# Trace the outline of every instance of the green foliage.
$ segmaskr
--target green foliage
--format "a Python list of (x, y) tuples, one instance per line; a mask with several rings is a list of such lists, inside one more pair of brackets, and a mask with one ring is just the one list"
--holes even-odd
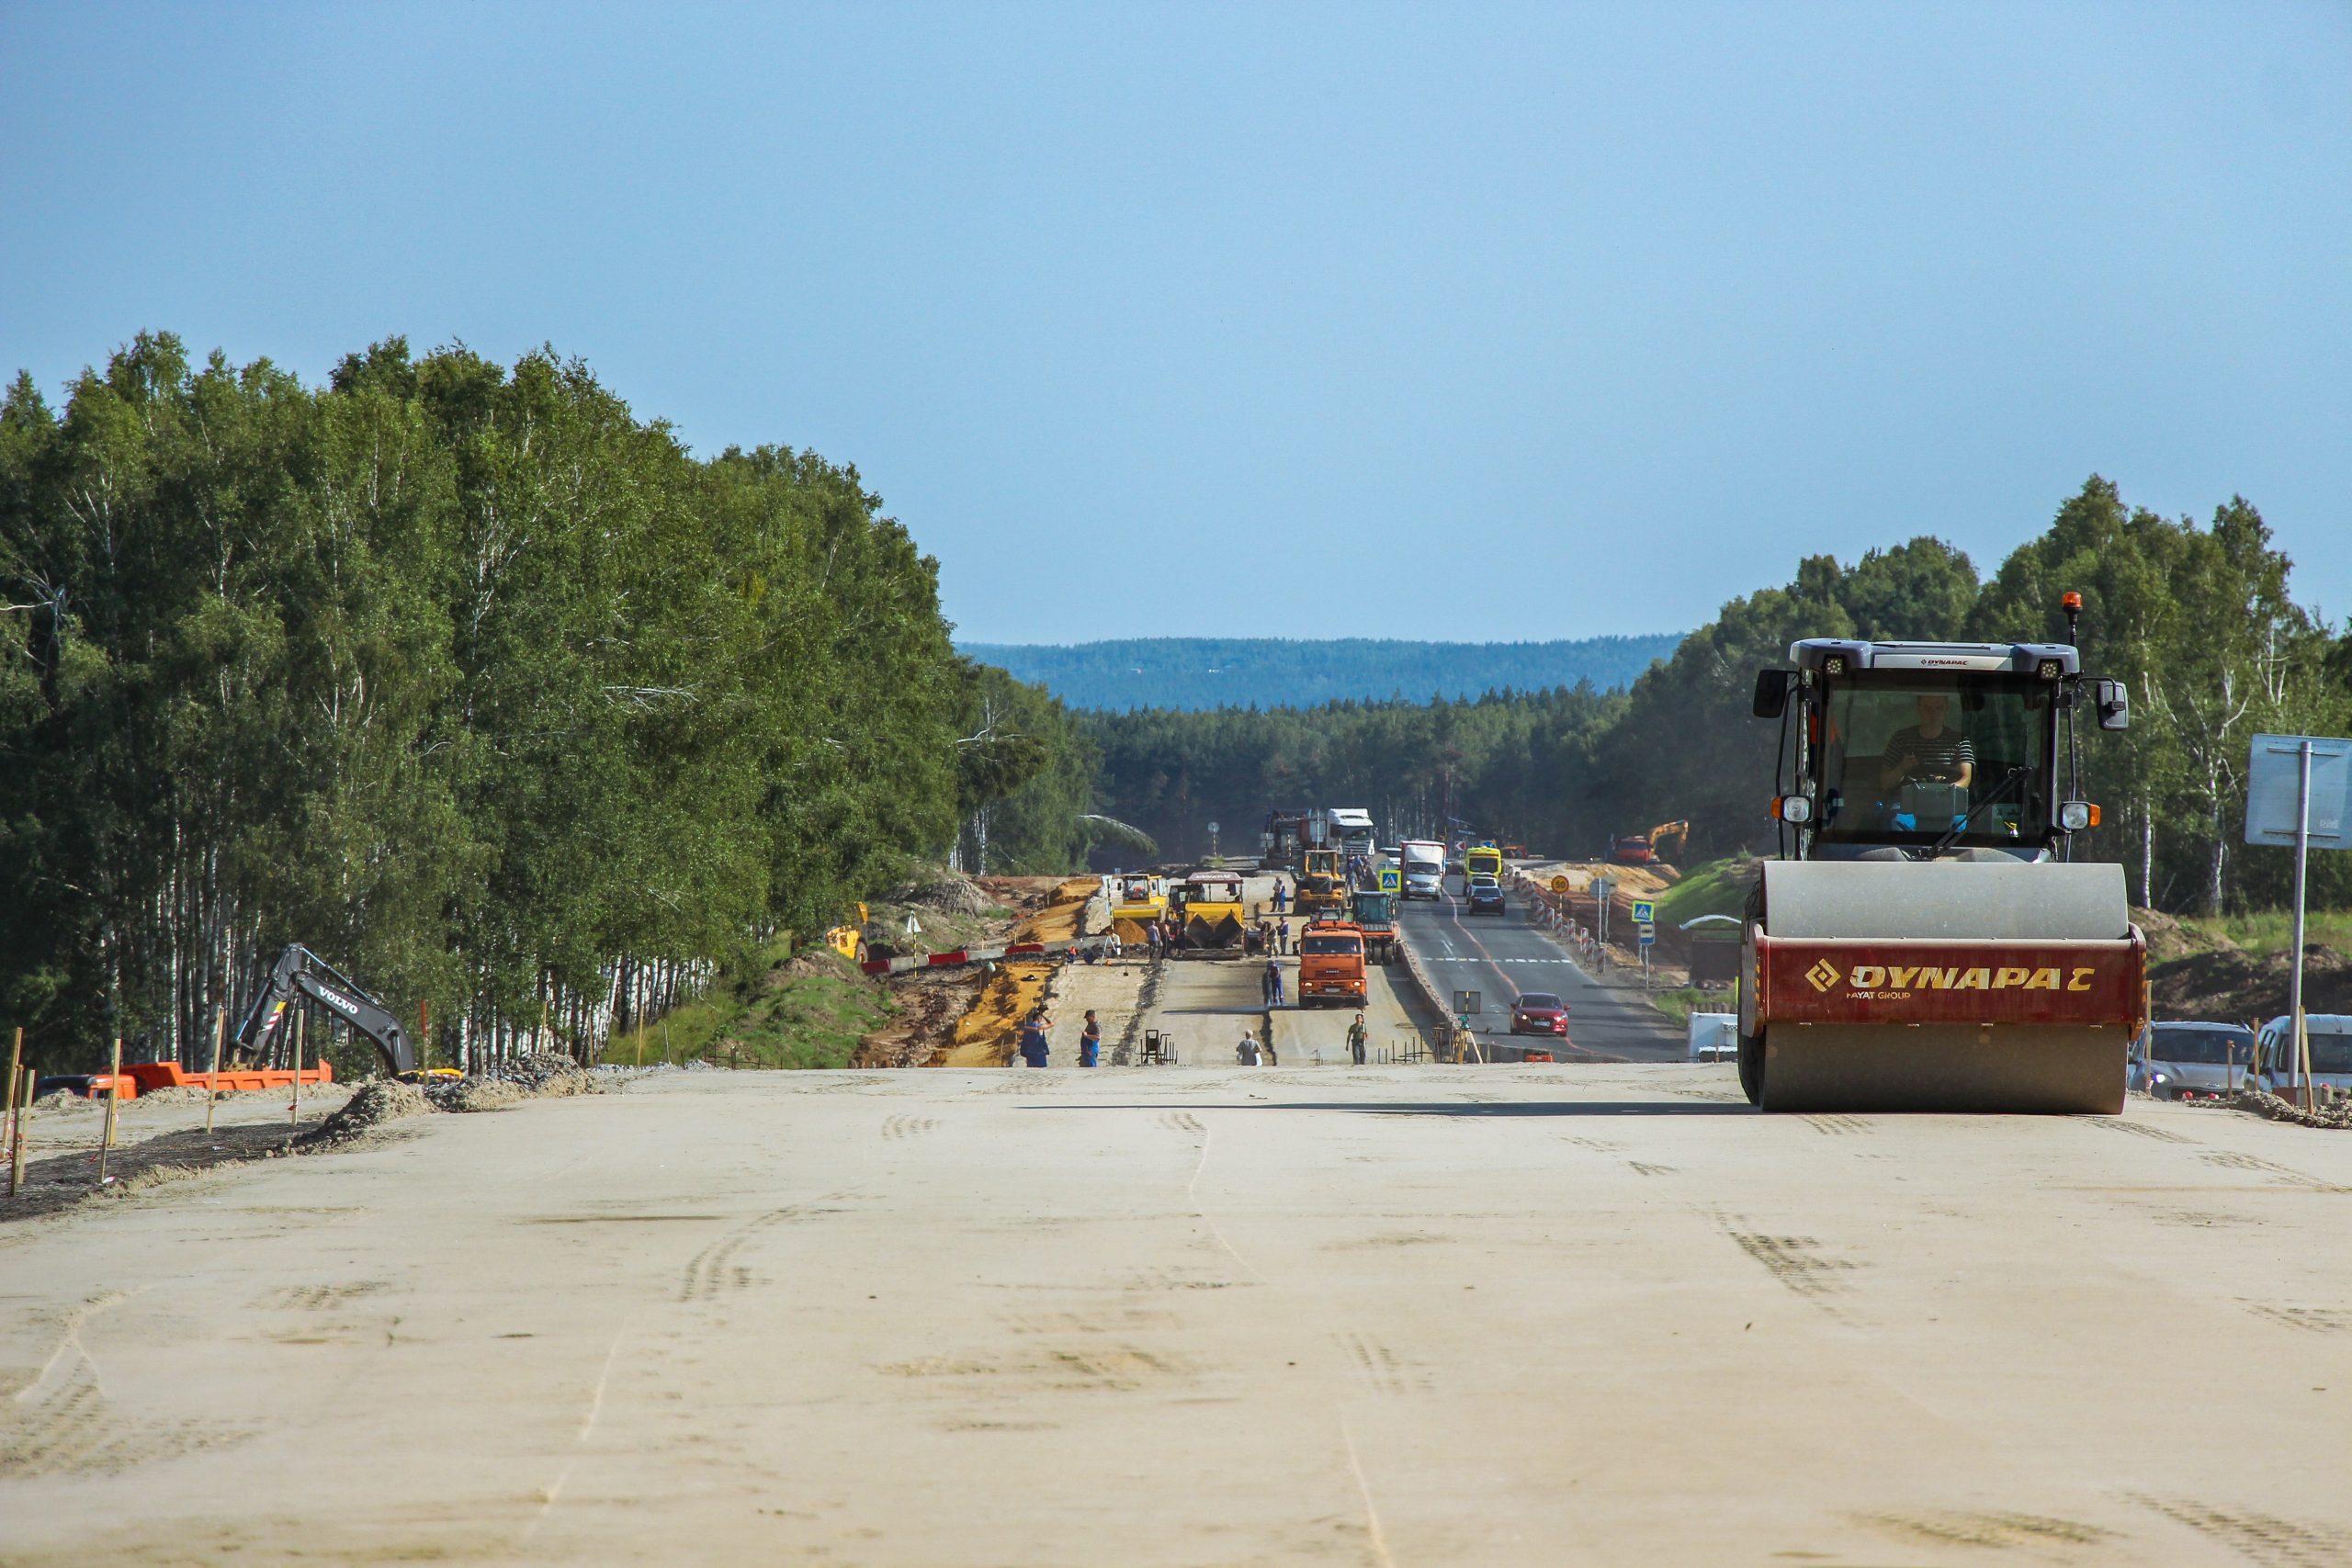
[[(781, 1068), (841, 1068), (849, 1066), (861, 1038), (887, 1021), (896, 1010), (888, 990), (826, 949), (815, 946), (795, 959), (787, 958), (789, 944), (779, 940), (724, 969), (704, 993), (648, 1027), (645, 1061), (681, 1063), (699, 1057), (730, 1066)], [(615, 1061), (635, 1062), (637, 1046), (632, 1036), (616, 1040), (610, 1055)]]
[(1442, 697), (1459, 702), (1493, 689), (1539, 690), (1589, 683), (1603, 691), (1627, 685), (1655, 660), (1670, 655), (1679, 639), (1671, 634), (1528, 643), (1447, 643), (1374, 638), (1327, 639), (1155, 637), (1074, 645), (967, 645), (963, 651), (1046, 687), (1074, 708), (1121, 711), (1136, 708), (1305, 707), (1331, 702)]
[(956, 725), (957, 755), (958, 863), (976, 874), (1048, 874), (1080, 866), (1100, 829), (1088, 817), (1100, 757), (1062, 703), (1041, 687), (1016, 681), (1001, 668), (964, 662)]
[(1676, 927), (1706, 915), (1741, 915), (1755, 875), (1754, 860), (1743, 855), (1720, 859), (1691, 867), (1656, 901), (1658, 924)]
[(19, 375), (0, 412), (0, 1018), (25, 1022), (43, 1064), (90, 1059), (118, 1032), (131, 1054), (203, 1058), (215, 1010), (243, 999), (255, 964), (297, 939), (332, 958), (406, 1017), (429, 999), (443, 1061), (499, 1054), (546, 1028), (584, 1053), (640, 1010), (673, 1002), (764, 931), (820, 929), (952, 845), (965, 813), (958, 724), (974, 682), (986, 679), (1038, 738), (1018, 789), (1039, 802), (1012, 835), (1040, 866), (1074, 863), (1083, 838), (1053, 823), (1083, 812), (1091, 763), (1051, 698), (957, 658), (937, 607), (936, 569), (849, 468), (779, 447), (695, 460), (661, 423), (640, 421), (581, 364), (541, 352), (504, 368), (460, 348), (417, 358), (396, 338), (344, 359), (325, 388), (307, 389), (270, 364), (191, 363), (175, 338), (149, 334), (81, 378), (56, 411)]
[[(1222, 852), (1254, 855), (1261, 822), (1270, 807), (1360, 807), (1371, 811), (1383, 832), (1404, 836), (1434, 833), (1446, 817), (1464, 818), (1500, 837), (1544, 847), (1586, 842), (1606, 832), (1607, 807), (1583, 788), (1593, 777), (1592, 746), (1623, 708), (1625, 698), (1584, 687), (1530, 694), (1496, 693), (1468, 703), (1336, 703), (1318, 707), (1084, 715), (1083, 724), (1102, 752), (1100, 789), (1110, 815), (1145, 829), (1171, 855), (1195, 857), (1207, 853), (1206, 823), (1217, 821)], [(1105, 849), (1096, 861), (1133, 863), (1132, 852)]]

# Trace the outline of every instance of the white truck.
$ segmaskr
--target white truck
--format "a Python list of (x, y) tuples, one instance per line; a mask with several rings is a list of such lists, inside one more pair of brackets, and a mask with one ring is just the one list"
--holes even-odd
[(1401, 897), (1406, 899), (1419, 897), (1436, 901), (1443, 897), (1442, 879), (1445, 867), (1444, 846), (1439, 841), (1408, 840), (1399, 845), (1399, 863), (1401, 874)]
[(1360, 808), (1333, 808), (1329, 815), (1342, 854), (1342, 864), (1352, 866), (1360, 860), (1367, 868), (1374, 864), (1377, 848), (1374, 823), (1369, 812)]

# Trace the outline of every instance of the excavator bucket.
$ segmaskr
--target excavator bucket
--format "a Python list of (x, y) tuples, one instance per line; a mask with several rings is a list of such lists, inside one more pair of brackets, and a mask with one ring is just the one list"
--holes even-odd
[(2004, 856), (1997, 862), (1768, 862), (1747, 926), (1741, 1007), (1740, 1079), (1751, 1100), (1766, 1111), (2120, 1112), (2124, 1098), (2128, 1047), (2146, 1020), (2145, 942), (2130, 920), (2122, 868), (2112, 864), (2030, 864)]

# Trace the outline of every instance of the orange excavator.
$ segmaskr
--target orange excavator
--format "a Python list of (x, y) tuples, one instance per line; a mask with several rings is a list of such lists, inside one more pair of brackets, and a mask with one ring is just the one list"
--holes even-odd
[(1660, 824), (1645, 833), (1627, 836), (1615, 840), (1611, 848), (1611, 858), (1620, 863), (1632, 864), (1668, 863), (1680, 860), (1686, 848), (1690, 824), (1687, 819)]

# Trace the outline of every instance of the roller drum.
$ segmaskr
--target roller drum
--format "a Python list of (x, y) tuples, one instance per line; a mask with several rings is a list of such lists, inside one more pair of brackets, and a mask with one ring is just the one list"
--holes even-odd
[(2132, 924), (2120, 865), (1978, 863), (1768, 863), (1749, 932), (1742, 1015), (1742, 1085), (1765, 1111), (1893, 1111), (2116, 1113), (2122, 1108), (2129, 1043), (2145, 1020), (2144, 943)]

